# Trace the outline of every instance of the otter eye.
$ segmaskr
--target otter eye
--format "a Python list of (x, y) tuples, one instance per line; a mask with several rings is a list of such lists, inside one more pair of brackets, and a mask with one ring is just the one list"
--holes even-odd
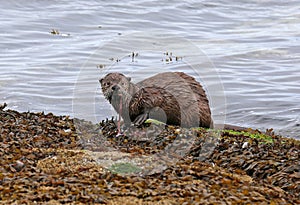
[(105, 87), (107, 87), (109, 83), (105, 82), (104, 82), (101, 84)]

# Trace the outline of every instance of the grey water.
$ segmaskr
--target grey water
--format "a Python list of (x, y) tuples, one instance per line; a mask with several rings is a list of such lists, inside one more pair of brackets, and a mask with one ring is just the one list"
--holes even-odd
[[(59, 115), (68, 115), (94, 121), (99, 121), (116, 114), (103, 97), (98, 80), (108, 72), (117, 71), (131, 76), (136, 82), (156, 73), (166, 71), (183, 71), (192, 75), (203, 84), (209, 98), (215, 121), (225, 121), (226, 123), (263, 130), (273, 128), (277, 134), (300, 139), (300, 1), (256, 0), (231, 1), (227, 0), (206, 1), (202, 0), (175, 1), (150, 1), (146, 0), (124, 1), (98, 1), (94, 0), (78, 1), (33, 0), (23, 1), (0, 1), (0, 103), (8, 102), (8, 107), (19, 111), (50, 112)], [(132, 52), (139, 54), (132, 59)]]

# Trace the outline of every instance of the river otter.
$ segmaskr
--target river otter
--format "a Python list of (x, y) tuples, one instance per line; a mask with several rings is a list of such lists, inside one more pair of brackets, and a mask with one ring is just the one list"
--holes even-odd
[(130, 125), (133, 121), (133, 125), (140, 126), (149, 118), (156, 119), (170, 125), (178, 125), (184, 127), (199, 127), (212, 128), (213, 126), (209, 104), (209, 103), (204, 90), (200, 84), (192, 77), (182, 72), (163, 72), (135, 84), (131, 82), (131, 78), (119, 73), (109, 73), (103, 78), (99, 80), (105, 98), (111, 103), (114, 108), (122, 117), (126, 125)]

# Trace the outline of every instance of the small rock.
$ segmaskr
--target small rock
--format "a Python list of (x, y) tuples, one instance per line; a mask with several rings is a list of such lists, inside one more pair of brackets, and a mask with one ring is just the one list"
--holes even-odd
[(17, 160), (15, 164), (13, 164), (13, 168), (18, 172), (22, 170), (25, 165), (24, 163), (18, 160)]
[(247, 148), (249, 146), (249, 142), (244, 142), (242, 146), (243, 149)]

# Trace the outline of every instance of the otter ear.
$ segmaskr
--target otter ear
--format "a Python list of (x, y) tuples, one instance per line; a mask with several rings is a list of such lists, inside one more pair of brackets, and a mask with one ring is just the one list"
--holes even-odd
[(129, 82), (131, 81), (131, 77), (126, 77)]
[(102, 77), (99, 81), (101, 85), (102, 84), (103, 78)]

